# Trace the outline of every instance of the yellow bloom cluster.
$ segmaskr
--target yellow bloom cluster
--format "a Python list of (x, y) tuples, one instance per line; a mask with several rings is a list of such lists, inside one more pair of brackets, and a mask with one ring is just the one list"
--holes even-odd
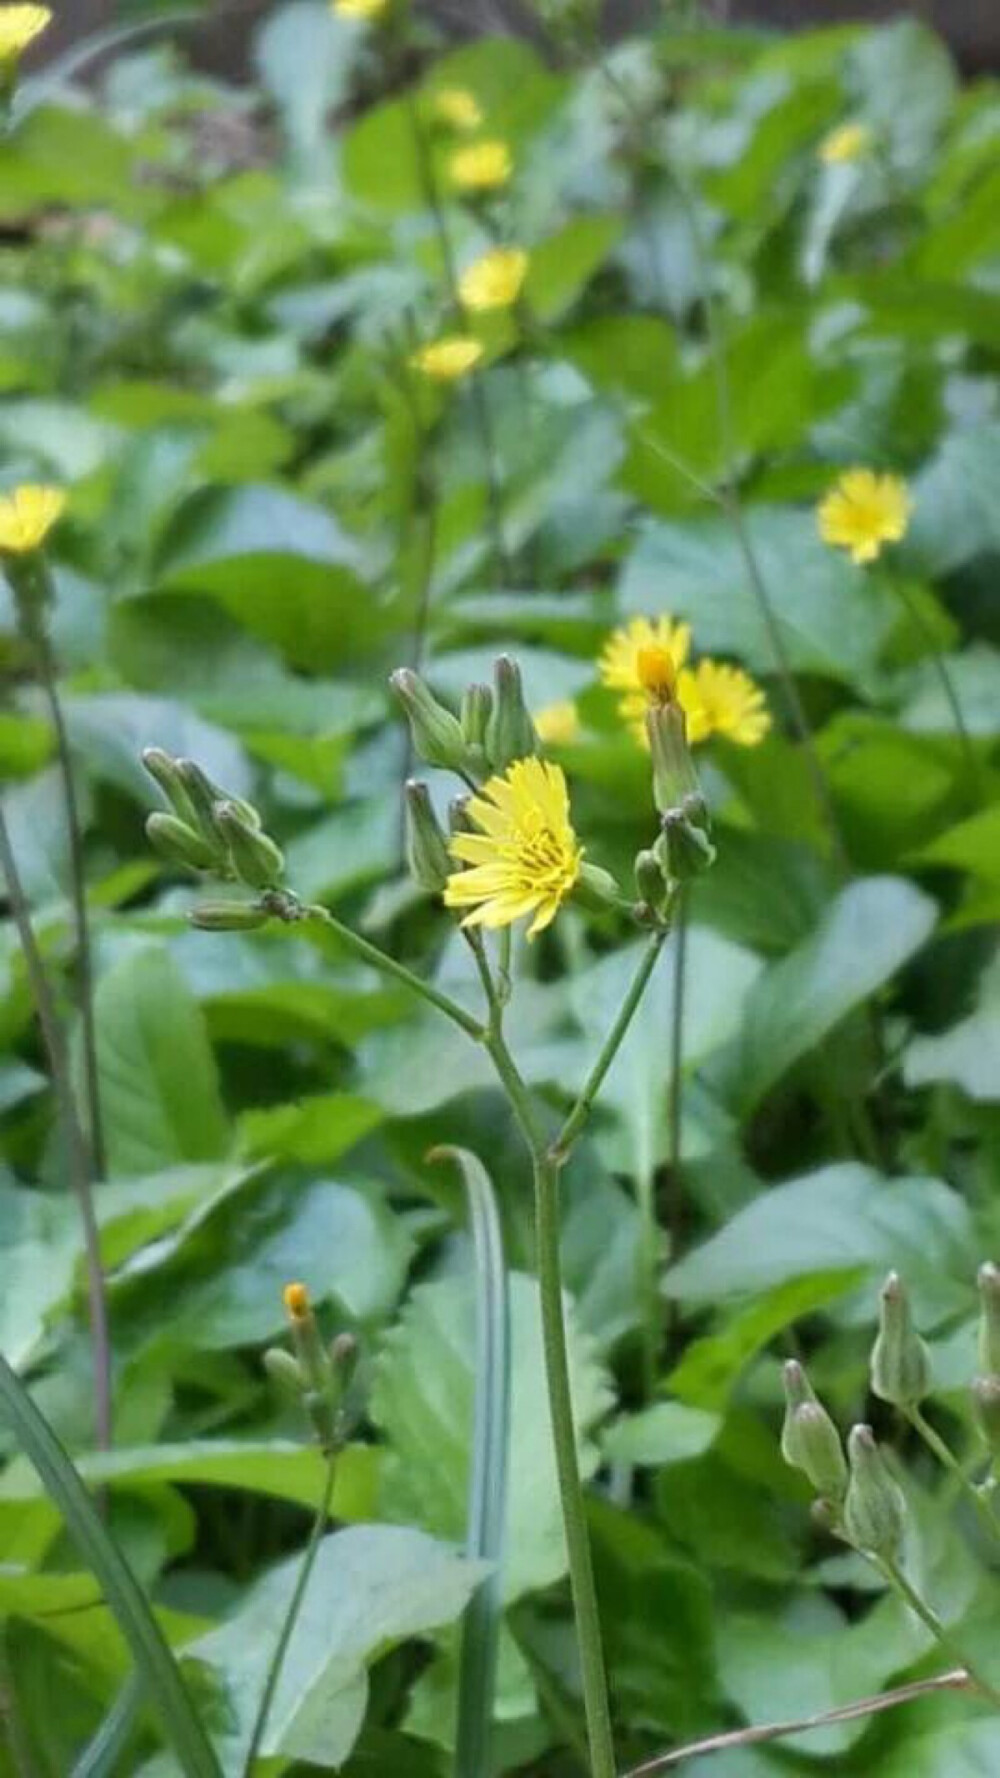
[(433, 114), (437, 120), (453, 129), (464, 132), (479, 128), (483, 121), (483, 113), (475, 96), (467, 88), (441, 88), (432, 96), (431, 105)]
[(853, 119), (836, 127), (821, 141), (818, 151), (819, 158), (824, 164), (831, 165), (851, 162), (866, 155), (873, 145), (874, 133), (869, 125)]
[(743, 669), (704, 657), (693, 666), (688, 664), (691, 645), (691, 627), (663, 616), (654, 620), (638, 616), (614, 632), (607, 640), (597, 663), (602, 684), (619, 693), (619, 712), (639, 743), (647, 745), (646, 712), (651, 702), (675, 699), (685, 713), (689, 741), (698, 744), (717, 734), (747, 747), (759, 744), (772, 724), (762, 690)]
[(496, 189), (506, 184), (512, 176), (513, 162), (508, 144), (500, 138), (488, 138), (455, 151), (451, 157), (448, 170), (451, 183), (457, 190), (471, 193)]
[(457, 832), (448, 843), (452, 856), (468, 868), (452, 873), (444, 889), (444, 900), (447, 907), (468, 909), (462, 926), (503, 927), (530, 913), (534, 916), (528, 932), (529, 940), (549, 925), (579, 879), (583, 853), (571, 823), (566, 779), (559, 766), (531, 757), (515, 761), (502, 776), (493, 777), (464, 806), (478, 833)]
[(461, 275), (459, 282), (459, 296), (464, 306), (471, 311), (479, 312), (510, 307), (520, 294), (528, 270), (529, 256), (523, 249), (497, 247), (486, 252), (468, 266)]
[(27, 554), (39, 548), (65, 508), (66, 496), (62, 490), (49, 486), (25, 484), (15, 488), (8, 494), (0, 494), (0, 551), (12, 554)]
[(819, 505), (817, 519), (820, 536), (827, 545), (844, 549), (856, 564), (865, 564), (876, 560), (885, 544), (900, 541), (905, 534), (913, 506), (905, 481), (894, 474), (879, 474), (867, 468), (854, 468), (845, 472)]
[(456, 381), (468, 374), (479, 362), (484, 354), (481, 342), (470, 336), (457, 334), (443, 337), (422, 347), (410, 357), (411, 366), (432, 380), (444, 382)]
[(0, 68), (16, 59), (49, 25), (53, 16), (49, 7), (33, 4), (0, 5)]

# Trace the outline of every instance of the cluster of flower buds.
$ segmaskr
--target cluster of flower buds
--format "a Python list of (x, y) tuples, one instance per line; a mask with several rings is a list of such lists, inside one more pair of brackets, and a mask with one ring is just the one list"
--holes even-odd
[(991, 1476), (989, 1486), (996, 1490), (1000, 1476), (1000, 1267), (990, 1261), (980, 1268), (978, 1279), (980, 1310), (978, 1341), (979, 1373), (972, 1386), (973, 1401), (978, 1423), (991, 1457)]
[(689, 747), (685, 714), (676, 699), (673, 667), (665, 649), (640, 650), (639, 675), (651, 699), (645, 718), (652, 763), (654, 801), (660, 817), (660, 832), (652, 848), (639, 852), (635, 862), (635, 878), (640, 901), (640, 916), (654, 922), (663, 914), (678, 886), (705, 872), (715, 860), (716, 852), (710, 837), (710, 820)]
[(817, 1524), (869, 1556), (893, 1559), (903, 1538), (905, 1501), (868, 1424), (855, 1425), (848, 1436), (846, 1456), (838, 1429), (819, 1400), (801, 1364), (789, 1360), (783, 1372), (787, 1405), (780, 1448), (787, 1463), (803, 1472), (816, 1492), (813, 1514)]
[[(279, 893), (285, 864), (281, 850), (263, 828), (260, 815), (251, 803), (218, 787), (193, 760), (173, 757), (161, 749), (149, 747), (142, 752), (143, 764), (165, 794), (171, 809), (149, 815), (145, 828), (151, 844), (169, 862), (196, 873), (210, 875), (227, 882), (238, 882), (262, 896)], [(251, 929), (264, 923), (272, 910), (260, 902), (206, 902), (192, 911), (193, 924), (209, 930)]]
[(501, 655), (494, 665), (494, 688), (481, 684), (469, 685), (462, 698), (459, 716), (442, 703), (414, 671), (402, 667), (391, 675), (390, 683), (408, 718), (415, 755), (425, 763), (476, 781), (491, 773), (502, 773), (511, 763), (539, 752), (539, 740), (526, 704), (519, 666), (510, 656)]
[(345, 1397), (357, 1364), (357, 1343), (351, 1334), (341, 1333), (327, 1346), (321, 1335), (306, 1285), (295, 1281), (284, 1288), (283, 1299), (295, 1351), (293, 1355), (282, 1348), (269, 1348), (264, 1355), (264, 1365), (269, 1375), (280, 1388), (300, 1401), (323, 1452), (329, 1456), (341, 1449), (349, 1433), (350, 1420), (344, 1406)]

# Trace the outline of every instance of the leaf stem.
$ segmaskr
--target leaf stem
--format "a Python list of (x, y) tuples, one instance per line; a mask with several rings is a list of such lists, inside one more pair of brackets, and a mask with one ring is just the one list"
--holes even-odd
[(947, 1443), (926, 1419), (918, 1406), (903, 1411), (907, 1420), (945, 1469), (951, 1473), (963, 1491), (972, 1501), (981, 1519), (994, 1537), (1000, 1536), (1000, 1527), (988, 1499), (980, 1493)]
[(613, 1062), (641, 1000), (667, 937), (668, 928), (665, 923), (651, 937), (621, 1006), (579, 1095), (557, 1136), (551, 1152), (558, 1165), (563, 1163), (586, 1120), (596, 1097)]

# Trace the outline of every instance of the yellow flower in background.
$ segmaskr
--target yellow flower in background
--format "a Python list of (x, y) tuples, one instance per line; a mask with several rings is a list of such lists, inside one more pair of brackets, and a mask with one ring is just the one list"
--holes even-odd
[(332, 10), (337, 16), (358, 21), (370, 21), (379, 17), (387, 8), (388, 0), (332, 0)]
[(469, 373), (479, 362), (483, 355), (483, 346), (477, 339), (466, 335), (455, 335), (444, 337), (425, 346), (412, 355), (410, 362), (413, 367), (433, 380), (447, 382), (458, 380)]
[(828, 165), (847, 163), (858, 159), (869, 153), (874, 141), (874, 132), (870, 126), (854, 119), (836, 127), (822, 140), (818, 150), (819, 160)]
[(0, 66), (17, 58), (49, 25), (53, 15), (47, 6), (29, 4), (0, 5)]
[(21, 485), (7, 494), (0, 494), (0, 550), (15, 554), (26, 554), (38, 548), (61, 515), (66, 505), (66, 495), (62, 490), (50, 486), (34, 485)]
[(690, 626), (663, 616), (654, 620), (637, 616), (608, 637), (598, 661), (600, 681), (610, 689), (621, 693), (619, 712), (643, 746), (647, 744), (645, 714), (651, 700), (670, 695), (674, 677), (686, 663), (690, 650), (691, 635)]
[(522, 248), (494, 248), (483, 254), (464, 270), (459, 281), (459, 295), (464, 306), (473, 311), (484, 311), (509, 307), (515, 302), (522, 288), (528, 268), (529, 256)]
[(845, 472), (819, 505), (817, 519), (820, 536), (826, 544), (846, 550), (857, 565), (876, 560), (886, 543), (899, 541), (906, 532), (912, 506), (905, 480), (893, 474), (879, 474), (867, 468), (855, 468)]
[(451, 157), (449, 164), (450, 181), (458, 190), (471, 192), (495, 189), (508, 183), (513, 171), (513, 160), (507, 143), (500, 139), (489, 138), (456, 151)]
[(443, 894), (446, 907), (469, 909), (462, 926), (504, 927), (527, 915), (535, 915), (528, 932), (529, 940), (549, 925), (578, 881), (583, 854), (571, 824), (566, 779), (560, 767), (533, 757), (515, 761), (502, 776), (493, 777), (465, 805), (467, 814), (480, 833), (456, 833), (448, 844), (453, 857), (472, 868), (458, 870), (449, 877)]
[(483, 113), (477, 100), (470, 90), (455, 87), (439, 89), (432, 97), (431, 104), (434, 117), (456, 130), (469, 131), (477, 128), (483, 123)]
[(555, 702), (545, 707), (534, 716), (534, 726), (539, 738), (544, 744), (556, 746), (569, 745), (579, 736), (580, 720), (576, 705), (569, 700)]
[(771, 726), (771, 718), (761, 689), (747, 673), (739, 668), (704, 657), (695, 667), (683, 669), (678, 675), (677, 700), (685, 714), (689, 741), (694, 745), (718, 734), (746, 747), (761, 743)]

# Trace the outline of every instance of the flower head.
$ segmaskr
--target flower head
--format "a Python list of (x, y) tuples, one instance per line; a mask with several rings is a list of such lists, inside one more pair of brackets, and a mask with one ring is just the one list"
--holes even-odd
[(904, 536), (911, 511), (911, 502), (905, 481), (894, 474), (878, 474), (866, 468), (855, 468), (845, 472), (819, 505), (817, 517), (820, 536), (825, 543), (846, 550), (857, 565), (876, 560), (885, 543), (898, 541)]
[(458, 131), (469, 131), (478, 128), (483, 123), (483, 114), (479, 103), (472, 92), (467, 89), (455, 87), (446, 87), (438, 90), (433, 96), (431, 102), (433, 114), (441, 122)]
[(612, 633), (605, 643), (598, 664), (601, 681), (607, 687), (623, 694), (619, 701), (619, 712), (642, 744), (647, 745), (645, 713), (651, 701), (658, 701), (671, 694), (673, 678), (687, 662), (691, 638), (690, 627), (664, 616), (654, 620), (638, 616)]
[(716, 734), (745, 746), (754, 746), (764, 739), (771, 726), (771, 717), (766, 705), (763, 692), (750, 676), (740, 668), (704, 657), (694, 668), (685, 668), (678, 674), (677, 699), (685, 715), (689, 740), (694, 745)]
[(38, 549), (64, 510), (66, 497), (63, 491), (54, 487), (38, 485), (22, 485), (5, 494), (0, 495), (0, 550), (15, 554), (26, 554)]
[(818, 151), (819, 158), (825, 164), (830, 165), (854, 161), (866, 155), (873, 145), (874, 133), (870, 126), (858, 120), (850, 120), (834, 128), (821, 142)]
[(572, 743), (578, 736), (580, 725), (579, 715), (575, 704), (570, 700), (555, 702), (545, 707), (534, 716), (534, 724), (537, 735), (542, 742), (549, 745), (560, 746)]
[(299, 1321), (305, 1318), (310, 1312), (310, 1298), (307, 1286), (301, 1282), (291, 1282), (283, 1288), (283, 1300), (286, 1311), (293, 1321)]
[(450, 158), (449, 173), (452, 184), (459, 190), (471, 192), (495, 189), (508, 183), (513, 171), (513, 161), (509, 147), (503, 139), (488, 138), (456, 151)]
[(413, 368), (436, 381), (448, 382), (458, 380), (470, 372), (479, 362), (483, 355), (483, 347), (480, 341), (468, 335), (454, 335), (444, 337), (425, 346), (412, 355), (410, 362)]
[(554, 764), (531, 757), (514, 762), (503, 775), (491, 778), (465, 805), (466, 815), (481, 832), (458, 832), (450, 841), (451, 856), (472, 868), (456, 870), (447, 881), (443, 899), (448, 907), (470, 909), (463, 920), (463, 926), (503, 927), (529, 914), (535, 915), (527, 934), (530, 939), (550, 924), (580, 876), (583, 853), (571, 824), (567, 786), (563, 772)]
[(47, 6), (33, 4), (0, 5), (0, 69), (6, 63), (14, 61), (51, 22), (52, 12)]
[(497, 248), (487, 251), (466, 268), (459, 279), (459, 295), (465, 307), (473, 311), (484, 311), (509, 307), (518, 299), (528, 268), (529, 256), (522, 248)]
[(332, 0), (332, 10), (337, 16), (358, 21), (370, 21), (378, 18), (387, 8), (388, 0)]

